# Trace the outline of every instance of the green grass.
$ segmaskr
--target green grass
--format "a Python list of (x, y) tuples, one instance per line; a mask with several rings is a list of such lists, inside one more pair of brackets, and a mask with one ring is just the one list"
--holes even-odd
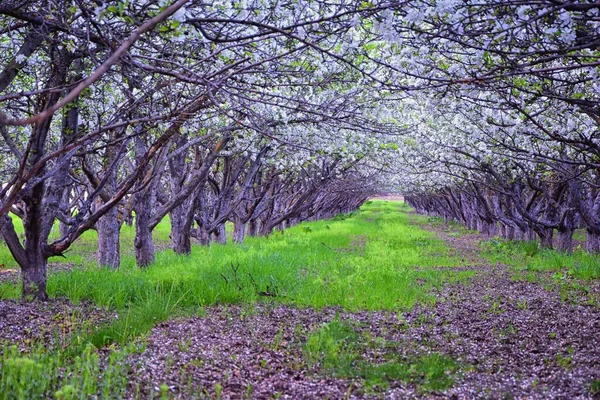
[(84, 399), (96, 396), (107, 399), (112, 398), (123, 398), (128, 385), (128, 369), (124, 360), (127, 355), (137, 350), (131, 346), (121, 350), (113, 350), (103, 360), (98, 350), (92, 346), (86, 346), (82, 348), (78, 355), (73, 357), (70, 352), (48, 351), (43, 344), (36, 345), (24, 352), (13, 345), (4, 344), (1, 348), (0, 357), (1, 372), (0, 377), (0, 399), (30, 399), (43, 398), (68, 399)]
[[(457, 362), (447, 357), (437, 353), (431, 353), (420, 355), (414, 355), (407, 359), (397, 354), (399, 345), (387, 342), (381, 339), (361, 336), (348, 322), (342, 322), (337, 319), (323, 325), (311, 333), (304, 348), (305, 357), (309, 364), (319, 366), (325, 373), (343, 378), (360, 379), (364, 380), (366, 388), (386, 388), (390, 381), (401, 381), (413, 384), (426, 391), (438, 391), (446, 389), (452, 386), (460, 369)], [(383, 355), (385, 361), (375, 362), (364, 359), (365, 347), (372, 347), (378, 355)]]
[[(72, 271), (50, 274), (48, 281), (49, 296), (64, 296), (76, 303), (86, 299), (105, 307), (120, 310), (138, 306), (143, 307), (151, 300), (180, 307), (200, 307), (221, 303), (231, 304), (256, 301), (262, 292), (274, 293), (279, 301), (305, 307), (341, 306), (350, 310), (407, 310), (418, 302), (434, 302), (433, 290), (446, 282), (467, 278), (471, 274), (443, 271), (433, 267), (458, 265), (460, 261), (449, 255), (448, 247), (430, 233), (410, 224), (407, 214), (395, 211), (408, 209), (404, 204), (380, 201), (367, 205), (358, 213), (349, 217), (303, 224), (265, 238), (248, 238), (245, 244), (213, 245), (209, 247), (194, 246), (191, 257), (179, 256), (168, 250), (158, 253), (155, 265), (143, 270), (137, 269), (132, 255), (125, 255), (120, 269), (115, 271), (96, 268), (94, 260), (88, 255), (82, 267)], [(5, 283), (0, 285), (0, 297), (5, 298), (19, 297), (19, 286)], [(168, 227), (163, 221), (157, 233), (160, 241), (168, 237)], [(124, 241), (130, 241), (131, 228), (123, 227)], [(89, 244), (85, 238), (75, 248), (72, 253)]]
[(493, 262), (500, 262), (528, 272), (563, 272), (572, 277), (585, 280), (600, 279), (600, 259), (597, 254), (591, 254), (579, 249), (570, 254), (554, 250), (540, 248), (537, 242), (517, 241), (510, 241), (494, 238), (483, 243), (483, 255)]
[[(19, 356), (7, 344), (1, 347), (3, 375), (0, 391), (15, 394), (5, 398), (18, 398), (21, 390), (41, 390), (47, 397), (62, 389), (56, 398), (87, 398), (91, 392), (104, 393), (103, 379), (114, 379), (103, 374), (90, 384), (73, 380), (83, 371), (100, 368), (97, 357), (108, 349), (116, 358), (158, 323), (178, 315), (199, 314), (205, 307), (217, 304), (244, 304), (250, 306), (258, 301), (274, 301), (302, 307), (318, 308), (336, 306), (351, 310), (408, 310), (418, 303), (434, 303), (436, 290), (446, 283), (468, 279), (474, 272), (445, 270), (441, 267), (460, 266), (460, 259), (453, 256), (444, 243), (411, 222), (417, 217), (407, 215), (408, 207), (400, 202), (372, 201), (356, 213), (336, 217), (331, 220), (305, 223), (265, 238), (248, 237), (244, 244), (194, 246), (191, 256), (178, 256), (168, 249), (158, 253), (154, 265), (146, 269), (137, 269), (132, 252), (133, 228), (124, 226), (122, 230), (122, 265), (118, 270), (98, 269), (94, 258), (97, 234), (88, 231), (59, 262), (75, 263), (76, 269), (49, 274), (47, 288), (51, 297), (66, 297), (75, 303), (87, 301), (117, 312), (118, 316), (111, 324), (97, 327), (91, 332), (74, 332), (68, 348), (35, 347), (30, 355)], [(407, 380), (432, 389), (442, 388), (449, 384), (446, 371), (456, 369), (453, 363), (438, 355), (424, 356), (414, 360), (393, 359), (386, 363), (370, 364), (352, 356), (351, 367), (345, 375), (360, 377), (376, 386), (393, 379)], [(0, 284), (0, 299), (20, 298), (20, 284), (5, 282)], [(165, 248), (168, 242), (169, 224), (164, 220), (155, 230), (155, 240)], [(14, 268), (6, 247), (0, 244), (0, 258), (6, 267)], [(121, 384), (116, 382), (113, 392), (99, 397), (119, 397)], [(40, 380), (39, 388), (34, 388), (31, 379)], [(49, 373), (50, 368), (64, 373)], [(71, 396), (70, 389), (79, 394)]]

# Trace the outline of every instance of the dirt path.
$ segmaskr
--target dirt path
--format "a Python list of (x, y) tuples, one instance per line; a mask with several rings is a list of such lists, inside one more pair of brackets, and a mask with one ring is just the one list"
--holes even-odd
[(473, 234), (454, 235), (448, 228), (426, 226), (467, 258), (474, 261), (473, 269), (479, 272), (470, 284), (445, 287), (440, 295), (440, 301), (433, 309), (419, 308), (410, 314), (424, 315), (429, 323), (420, 328), (413, 328), (422, 339), (434, 342), (447, 354), (451, 354), (473, 367), (455, 388), (447, 392), (448, 396), (494, 398), (593, 398), (600, 382), (600, 310), (594, 305), (586, 304), (586, 297), (571, 296), (568, 302), (562, 300), (556, 286), (544, 285), (544, 277), (534, 283), (516, 279), (514, 273), (505, 265), (490, 265), (478, 257), (480, 236)]

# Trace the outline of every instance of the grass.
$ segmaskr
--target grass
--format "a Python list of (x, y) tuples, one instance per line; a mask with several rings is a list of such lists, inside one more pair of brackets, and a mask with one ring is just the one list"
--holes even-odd
[[(304, 349), (305, 357), (310, 364), (319, 366), (326, 372), (338, 377), (363, 380), (368, 388), (386, 388), (390, 381), (401, 381), (414, 384), (423, 390), (434, 391), (444, 390), (451, 387), (460, 369), (456, 361), (437, 353), (430, 353), (416, 356), (406, 359), (396, 354), (394, 345), (378, 338), (364, 338), (347, 322), (342, 322), (337, 319), (321, 326), (310, 334)], [(372, 347), (376, 354), (383, 355), (386, 361), (376, 362), (364, 358), (365, 347)]]
[[(306, 307), (340, 306), (350, 310), (407, 310), (418, 302), (434, 302), (433, 291), (444, 283), (468, 277), (472, 274), (443, 271), (433, 267), (459, 265), (460, 259), (451, 256), (447, 247), (430, 233), (410, 224), (407, 215), (395, 211), (408, 209), (404, 204), (380, 201), (367, 205), (357, 214), (326, 221), (305, 223), (266, 238), (248, 238), (245, 244), (212, 245), (208, 247), (194, 246), (191, 257), (179, 256), (168, 250), (158, 253), (155, 265), (143, 270), (136, 268), (133, 256), (124, 255), (120, 270), (97, 269), (93, 260), (84, 261), (82, 268), (50, 274), (48, 281), (49, 296), (64, 296), (76, 303), (86, 300), (111, 309), (122, 310), (139, 307), (158, 302), (164, 310), (176, 304), (177, 308), (196, 308), (220, 303), (231, 304), (256, 301), (265, 293), (273, 294), (280, 301)], [(0, 287), (0, 298), (19, 298), (19, 285), (4, 282)], [(157, 235), (163, 239), (169, 235), (162, 225)], [(129, 237), (131, 228), (123, 227), (123, 237)], [(6, 252), (6, 248), (0, 248), (0, 253)]]
[[(82, 371), (100, 367), (99, 355), (107, 349), (116, 357), (152, 329), (155, 324), (181, 314), (199, 314), (205, 307), (217, 304), (246, 304), (250, 306), (258, 301), (276, 301), (301, 307), (318, 308), (336, 306), (349, 310), (408, 310), (418, 303), (434, 303), (436, 290), (446, 283), (467, 279), (473, 275), (473, 271), (452, 271), (438, 268), (460, 265), (460, 259), (454, 256), (442, 241), (410, 222), (416, 218), (405, 213), (410, 209), (400, 202), (372, 201), (356, 213), (338, 216), (330, 220), (304, 223), (266, 238), (248, 237), (244, 244), (194, 246), (191, 256), (179, 256), (168, 250), (157, 253), (155, 265), (145, 269), (136, 269), (132, 249), (134, 228), (122, 227), (122, 266), (117, 270), (98, 269), (94, 259), (96, 235), (94, 231), (86, 232), (67, 254), (67, 259), (53, 260), (77, 265), (73, 270), (50, 273), (47, 286), (50, 297), (65, 297), (75, 303), (87, 301), (117, 312), (118, 316), (111, 324), (97, 327), (92, 331), (73, 334), (71, 349), (35, 348), (25, 362), (7, 345), (1, 347), (3, 375), (0, 392), (16, 394), (4, 398), (18, 398), (21, 390), (40, 390), (47, 396), (59, 398), (87, 398), (90, 392), (102, 393), (105, 379), (114, 379), (104, 373), (91, 384), (72, 380)], [(345, 375), (360, 377), (378, 386), (394, 378), (418, 383), (425, 388), (438, 389), (450, 384), (446, 371), (456, 369), (450, 360), (434, 354), (411, 360), (394, 359), (384, 363), (375, 364), (360, 360), (351, 352), (351, 367)], [(0, 284), (0, 299), (20, 298), (20, 284), (5, 282)], [(169, 231), (168, 221), (163, 221), (154, 233), (156, 242), (166, 247)], [(14, 268), (6, 247), (0, 244), (0, 262), (9, 268)], [(99, 397), (119, 397), (120, 383), (116, 382), (110, 395)], [(33, 380), (18, 381), (29, 375), (42, 382), (38, 388), (32, 386)], [(339, 353), (344, 360), (344, 350)]]
[(571, 254), (554, 250), (540, 248), (537, 242), (519, 241), (510, 241), (494, 238), (483, 243), (483, 255), (487, 257), (490, 261), (503, 263), (514, 267), (526, 272), (562, 272), (572, 277), (584, 280), (591, 280), (600, 278), (600, 259), (597, 254), (590, 254), (580, 249), (576, 250)]
[(50, 352), (41, 344), (36, 345), (24, 352), (13, 345), (4, 344), (0, 353), (1, 372), (0, 377), (0, 400), (15, 399), (53, 398), (58, 399), (83, 399), (98, 395), (102, 398), (123, 398), (128, 385), (127, 365), (123, 362), (126, 356), (134, 351), (131, 346), (120, 350), (113, 350), (102, 360), (99, 352), (91, 345), (85, 346), (77, 356), (73, 357), (67, 352)]

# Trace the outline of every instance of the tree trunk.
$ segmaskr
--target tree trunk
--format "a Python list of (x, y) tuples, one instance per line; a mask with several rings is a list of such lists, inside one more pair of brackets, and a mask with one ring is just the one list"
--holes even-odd
[(506, 239), (511, 240), (515, 240), (515, 228), (512, 226), (508, 226), (508, 224), (505, 228), (505, 231)]
[(540, 246), (541, 248), (552, 249), (553, 247), (553, 229), (545, 228), (537, 230), (537, 233), (540, 239)]
[(120, 264), (120, 226), (118, 218), (118, 211), (116, 207), (114, 207), (98, 220), (97, 224), (98, 242), (98, 248), (97, 252), (98, 258), (98, 266), (101, 268), (110, 268), (117, 269)]
[(233, 242), (236, 243), (240, 244), (244, 242), (245, 238), (246, 224), (245, 224), (239, 220), (234, 220)]
[(563, 228), (558, 230), (557, 241), (557, 249), (564, 252), (571, 253), (573, 250), (573, 239), (574, 229)]
[(482, 234), (488, 236), (490, 236), (490, 223), (487, 221), (482, 219), (478, 219), (477, 224), (477, 230)]
[(499, 235), (501, 238), (506, 239), (507, 237), (507, 225), (506, 225), (502, 223), (500, 225), (499, 231)]
[(258, 220), (254, 219), (252, 219), (248, 221), (247, 228), (247, 234), (254, 237), (258, 236), (259, 228)]
[(41, 200), (34, 201), (43, 191), (43, 184), (38, 184), (33, 191), (33, 198), (28, 198), (28, 205), (26, 215), (23, 221), (25, 236), (24, 248), (26, 256), (24, 263), (20, 263), (22, 274), (22, 278), (23, 298), (28, 301), (38, 300), (45, 301), (49, 298), (46, 293), (47, 259), (43, 254), (44, 244), (44, 240), (48, 236), (42, 232), (49, 232), (51, 228), (42, 226), (42, 221), (47, 220), (41, 216)]
[(139, 196), (135, 209), (135, 219), (136, 235), (134, 243), (136, 260), (137, 267), (146, 267), (154, 263), (155, 259), (155, 251), (152, 236), (152, 230), (150, 226), (150, 221), (152, 216), (151, 197), (151, 193), (145, 193)]
[(527, 241), (535, 241), (536, 239), (536, 235), (534, 230), (530, 228), (527, 228), (526, 231), (525, 237)]
[(191, 254), (191, 226), (193, 222), (193, 218), (190, 218), (188, 206), (189, 207), (188, 201), (183, 203), (183, 204), (175, 208), (170, 212), (171, 232), (171, 239), (173, 251), (177, 254), (187, 255)]
[(493, 222), (489, 224), (488, 229), (489, 235), (490, 237), (494, 237), (498, 235), (498, 226), (496, 222)]
[(520, 227), (515, 227), (514, 229), (513, 240), (520, 241), (524, 240), (525, 238), (525, 234), (521, 229)]
[[(60, 208), (65, 211), (65, 213), (69, 216), (71, 216), (70, 211), (68, 207), (69, 203), (69, 195), (70, 189), (68, 186), (64, 191), (61, 200)], [(62, 221), (59, 221), (59, 231), (61, 236), (65, 236), (67, 235), (70, 228), (70, 226)]]
[(213, 234), (213, 241), (220, 244), (226, 244), (227, 242), (225, 224), (220, 224)]
[(590, 253), (599, 253), (600, 251), (600, 232), (593, 231), (588, 229), (587, 231), (586, 246), (586, 251)]
[(200, 227), (195, 231), (196, 233), (196, 237), (201, 245), (206, 246), (210, 245), (211, 241), (211, 237), (210, 236), (206, 231), (206, 230), (201, 227)]
[(273, 226), (269, 223), (265, 221), (265, 222), (262, 223), (259, 230), (259, 235), (262, 236), (268, 236), (272, 233), (273, 229)]
[(23, 298), (28, 301), (36, 300), (45, 301), (49, 299), (46, 290), (47, 261), (43, 256), (37, 255), (28, 255), (31, 264), (24, 267), (22, 267), (22, 276)]

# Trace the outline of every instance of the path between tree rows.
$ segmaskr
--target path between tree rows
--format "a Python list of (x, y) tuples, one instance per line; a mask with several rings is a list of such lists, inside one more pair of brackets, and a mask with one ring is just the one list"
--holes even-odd
[[(437, 233), (462, 255), (469, 267), (479, 272), (469, 283), (445, 286), (437, 295), (436, 306), (420, 305), (402, 316), (388, 312), (368, 312), (350, 313), (335, 308), (317, 311), (267, 303), (251, 306), (223, 306), (208, 308), (205, 316), (173, 320), (158, 324), (149, 335), (146, 351), (130, 358), (133, 367), (132, 388), (136, 383), (157, 382), (153, 390), (160, 391), (160, 382), (176, 397), (193, 386), (200, 395), (214, 396), (217, 392), (224, 398), (270, 398), (280, 394), (282, 398), (363, 398), (368, 397), (403, 398), (590, 398), (589, 383), (600, 378), (600, 314), (597, 308), (573, 297), (563, 302), (557, 291), (539, 284), (515, 279), (510, 269), (502, 265), (488, 265), (478, 257), (478, 237), (474, 235), (453, 236), (439, 229)], [(433, 351), (446, 355), (458, 361), (464, 367), (452, 388), (442, 392), (426, 392), (401, 382), (391, 382), (390, 387), (377, 395), (361, 389), (361, 384), (347, 379), (325, 377), (315, 368), (307, 367), (301, 351), (308, 333), (336, 317), (351, 324), (358, 332), (394, 344), (394, 350), (408, 357)], [(34, 334), (40, 326), (52, 324), (48, 313), (39, 312), (36, 305), (0, 302), (0, 330), (8, 340), (21, 341), (24, 335)], [(382, 352), (376, 347), (365, 349), (364, 359), (382, 361)], [(56, 301), (51, 305), (55, 316), (69, 306)], [(88, 305), (81, 313), (94, 312), (98, 320), (109, 318)]]

